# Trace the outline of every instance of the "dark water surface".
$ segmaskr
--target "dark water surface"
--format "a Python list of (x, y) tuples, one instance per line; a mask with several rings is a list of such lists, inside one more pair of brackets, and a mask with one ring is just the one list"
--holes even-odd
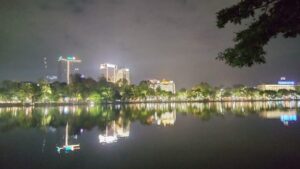
[[(125, 168), (132, 169), (239, 169), (277, 169), (300, 169), (300, 126), (297, 121), (300, 104), (296, 102), (258, 102), (254, 103), (219, 103), (169, 104), (147, 104), (116, 106), (62, 107), (16, 108), (0, 108), (0, 169), (21, 169), (25, 168), (36, 169), (121, 169)], [(80, 149), (74, 150), (58, 149), (66, 145), (66, 127), (67, 129), (67, 146), (79, 144)]]

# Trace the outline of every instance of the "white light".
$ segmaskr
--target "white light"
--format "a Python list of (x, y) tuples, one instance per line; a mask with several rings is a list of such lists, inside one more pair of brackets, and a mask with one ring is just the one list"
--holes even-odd
[(99, 142), (102, 143), (109, 143), (107, 144), (111, 143), (116, 142), (118, 138), (116, 137), (118, 136), (113, 135), (115, 136), (107, 136), (99, 135)]
[(107, 67), (111, 68), (115, 68), (117, 66), (113, 64), (107, 64), (106, 63)]
[(105, 64), (101, 64), (100, 67), (100, 69), (105, 69), (106, 67), (106, 65)]
[(113, 64), (105, 63), (107, 64), (102, 64), (100, 65), (100, 69), (111, 68), (116, 68), (117, 66)]

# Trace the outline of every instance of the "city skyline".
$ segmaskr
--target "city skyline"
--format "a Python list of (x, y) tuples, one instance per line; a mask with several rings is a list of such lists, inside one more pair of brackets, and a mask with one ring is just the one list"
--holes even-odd
[(219, 52), (233, 44), (234, 33), (242, 27), (230, 27), (220, 30), (216, 26), (216, 12), (223, 8), (235, 4), (237, 0), (223, 1), (203, 1), (189, 0), (161, 1), (157, 0), (149, 1), (144, 0), (110, 1), (105, 0), (101, 1), (88, 0), (84, 1), (75, 0), (69, 1), (51, 1), (42, 0), (38, 2), (31, 0), (25, 2), (20, 0), (4, 0), (0, 8), (1, 13), (0, 18), (2, 22), (0, 37), (0, 80), (35, 81), (42, 77), (43, 58), (47, 57), (48, 69), (51, 75), (57, 73), (56, 58), (60, 55), (64, 56), (69, 54), (82, 56), (84, 62), (80, 64), (80, 69), (83, 74), (88, 75), (97, 80), (98, 75), (98, 64), (107, 62), (125, 66), (131, 69), (132, 83), (137, 83), (141, 80), (155, 78), (160, 79), (167, 78), (175, 81), (179, 88), (184, 87), (190, 87), (201, 82), (207, 82), (213, 85), (226, 85), (241, 84), (254, 85), (266, 82), (275, 82), (278, 77), (285, 76), (296, 81), (300, 81), (300, 71), (298, 67), (300, 51), (298, 46), (300, 42), (299, 38), (284, 39), (280, 36), (271, 40), (266, 48), (267, 54), (267, 64), (242, 69), (230, 67), (222, 62), (215, 60)]
[[(67, 55), (66, 57), (62, 56), (59, 56), (56, 63), (57, 65), (53, 66), (56, 68), (56, 74), (55, 71), (49, 71), (48, 62), (48, 58), (43, 56), (42, 61), (42, 66), (40, 71), (42, 76), (36, 79), (31, 81), (35, 82), (41, 79), (44, 79), (50, 83), (57, 81), (61, 82), (65, 82), (69, 84), (68, 79), (69, 79), (72, 74), (78, 73), (86, 77), (94, 78), (96, 80), (104, 76), (108, 82), (117, 83), (122, 77), (131, 83), (131, 74), (129, 77), (129, 68), (122, 66), (119, 67), (118, 65), (109, 63), (108, 62), (104, 63), (100, 63), (100, 68), (98, 71), (98, 76), (94, 77), (87, 74), (82, 73), (78, 67), (80, 67), (80, 64), (74, 68), (73, 69), (71, 65), (75, 63), (82, 63), (82, 59), (78, 56), (72, 55)], [(282, 86), (290, 85), (294, 86), (299, 85), (299, 82), (293, 79), (286, 80), (286, 76), (281, 76), (279, 81), (276, 81), (276, 79), (268, 81), (264, 81), (253, 83), (252, 85), (239, 83), (233, 84), (231, 86), (238, 85), (246, 85), (255, 87), (259, 87), (263, 85), (284, 85)], [(114, 67), (115, 71), (114, 70), (114, 75), (110, 75), (115, 79), (110, 79), (102, 72), (105, 67), (110, 68)], [(149, 78), (139, 79), (133, 84), (137, 84), (142, 81), (146, 80), (151, 82), (153, 80), (158, 82), (157, 77), (151, 77)], [(67, 65), (68, 60), (71, 62), (69, 68), (69, 78), (68, 78), (67, 74), (68, 64)], [(294, 84), (280, 84), (280, 79), (284, 82), (291, 82)], [(163, 77), (161, 81), (166, 81), (167, 77)], [(190, 84), (193, 86), (205, 81), (202, 81), (194, 84)], [(231, 85), (226, 86), (223, 84), (219, 84), (225, 87), (229, 87)], [(123, 71), (128, 72), (128, 75), (123, 73)], [(9, 80), (8, 78), (3, 80)], [(171, 83), (174, 83), (172, 79)], [(19, 79), (15, 81), (20, 81)], [(184, 86), (180, 88), (185, 88)], [(174, 89), (175, 92), (175, 86)], [(277, 79), (278, 80), (278, 76)]]

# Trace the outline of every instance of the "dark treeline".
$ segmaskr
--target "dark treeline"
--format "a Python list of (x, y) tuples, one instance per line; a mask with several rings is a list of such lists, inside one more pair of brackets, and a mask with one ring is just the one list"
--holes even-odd
[(233, 101), (256, 100), (281, 100), (296, 99), (300, 98), (300, 90), (263, 91), (256, 88), (242, 85), (236, 85), (232, 87), (216, 87), (212, 86), (207, 83), (201, 83), (189, 89), (181, 89), (174, 94), (160, 89), (161, 88), (152, 89), (149, 81), (141, 81), (138, 85), (128, 84), (125, 80), (117, 82), (116, 84), (108, 82), (103, 78), (96, 80), (89, 78), (83, 78), (78, 74), (72, 75), (72, 83), (69, 85), (60, 82), (48, 83), (46, 81), (42, 80), (36, 83), (32, 82), (2, 81), (0, 85), (0, 103), (4, 104), (17, 103), (37, 104), (40, 103), (101, 103), (124, 102), (155, 102), (178, 101)]

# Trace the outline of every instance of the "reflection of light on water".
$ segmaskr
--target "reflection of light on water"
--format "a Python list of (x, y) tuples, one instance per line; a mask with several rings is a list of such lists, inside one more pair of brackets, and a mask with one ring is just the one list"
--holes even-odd
[(283, 114), (283, 116), (282, 114), (280, 118), (282, 122), (286, 125), (288, 125), (288, 123), (293, 121), (297, 121), (297, 115), (295, 114), (291, 115), (287, 114)]
[(78, 107), (76, 106), (60, 106), (59, 109), (60, 114), (64, 114), (75, 113), (77, 111)]
[(103, 135), (99, 135), (99, 142), (102, 143), (107, 143), (107, 144), (111, 143), (116, 142), (118, 138), (117, 137), (116, 135), (111, 136)]
[(63, 109), (63, 113), (66, 114), (70, 113), (69, 112), (69, 107), (67, 106), (66, 105)]
[(279, 111), (265, 111), (261, 113), (261, 116), (268, 119), (280, 119), (281, 121), (284, 125), (288, 125), (289, 123), (290, 122), (297, 121), (297, 113), (293, 111), (294, 112), (289, 111), (291, 112), (284, 112), (277, 110)]
[(117, 122), (113, 121), (112, 124), (110, 124), (106, 125), (105, 133), (103, 134), (99, 134), (99, 142), (103, 144), (107, 144), (117, 142), (119, 137), (122, 138), (124, 138), (129, 137), (130, 133), (130, 122), (126, 125), (125, 126), (122, 118), (119, 118), (119, 119)]
[(49, 110), (48, 109), (46, 106), (44, 113), (46, 115), (48, 115)]
[(114, 120), (112, 126), (106, 125), (105, 134), (100, 134), (99, 137), (99, 142), (101, 143), (105, 143), (103, 144), (107, 143), (107, 144), (111, 143), (116, 142), (118, 138), (117, 137), (115, 129), (115, 122)]
[(176, 112), (174, 111), (172, 112), (166, 112), (162, 114), (161, 114), (160, 118), (157, 114), (156, 112), (155, 114), (155, 118), (157, 125), (161, 125), (162, 124), (164, 126), (172, 125), (172, 127), (175, 123), (176, 119)]
[(58, 153), (61, 153), (59, 152), (63, 151), (66, 153), (70, 153), (68, 152), (78, 150), (80, 149), (80, 145), (79, 144), (69, 145), (68, 138), (69, 138), (68, 133), (68, 126), (69, 126), (67, 122), (65, 133), (65, 145), (64, 145), (61, 147), (56, 147)]
[(32, 107), (26, 107), (25, 111), (25, 115), (28, 116), (32, 114)]

